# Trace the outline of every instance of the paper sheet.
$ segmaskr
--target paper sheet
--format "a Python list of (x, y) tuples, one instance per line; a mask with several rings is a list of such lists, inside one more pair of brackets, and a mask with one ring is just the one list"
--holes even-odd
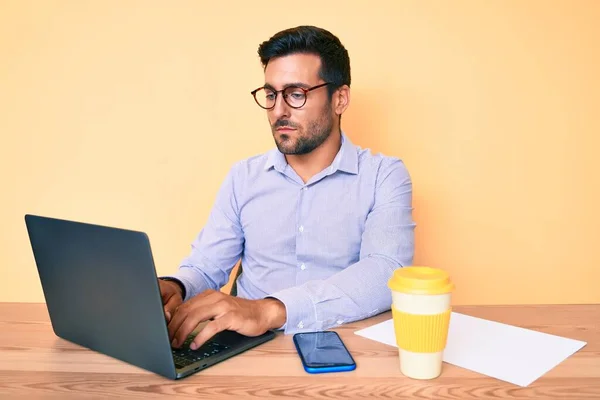
[[(588, 343), (500, 323), (453, 312), (451, 316), (447, 346), (444, 352), (444, 361), (479, 373), (524, 387), (530, 384)], [(355, 332), (358, 335), (396, 347), (393, 322), (391, 319)]]

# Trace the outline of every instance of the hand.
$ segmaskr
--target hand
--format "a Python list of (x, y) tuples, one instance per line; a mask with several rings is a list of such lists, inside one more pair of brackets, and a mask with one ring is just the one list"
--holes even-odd
[(168, 325), (169, 336), (172, 341), (172, 347), (177, 348), (184, 342), (192, 331), (202, 322), (210, 320), (196, 336), (190, 346), (191, 350), (196, 350), (217, 333), (226, 330), (232, 330), (247, 336), (258, 336), (270, 329), (282, 327), (286, 320), (286, 312), (284, 304), (276, 299), (249, 300), (231, 296), (218, 291), (206, 290), (187, 301), (178, 308)]
[(163, 305), (167, 323), (171, 320), (172, 316), (178, 308), (183, 302), (181, 289), (178, 284), (172, 281), (167, 281), (159, 279), (158, 281)]

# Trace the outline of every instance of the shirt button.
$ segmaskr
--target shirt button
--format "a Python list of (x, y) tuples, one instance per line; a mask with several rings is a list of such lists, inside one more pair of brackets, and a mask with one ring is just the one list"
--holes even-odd
[(299, 329), (302, 329), (304, 326), (302, 321), (300, 321), (297, 326)]
[(305, 264), (302, 264), (300, 268), (302, 269), (300, 270), (305, 270), (306, 268)]
[(305, 186), (305, 188), (304, 186), (302, 190), (304, 191), (307, 191), (308, 188)]
[(303, 232), (304, 231), (304, 227), (302, 226), (300, 226), (299, 229), (300, 232)]

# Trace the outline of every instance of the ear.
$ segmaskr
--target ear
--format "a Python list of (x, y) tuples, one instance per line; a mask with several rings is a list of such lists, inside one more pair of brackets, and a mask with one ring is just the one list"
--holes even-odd
[(334, 106), (334, 110), (337, 115), (341, 116), (345, 111), (348, 107), (350, 102), (350, 87), (347, 85), (343, 85), (337, 89), (334, 93), (332, 97), (332, 101)]

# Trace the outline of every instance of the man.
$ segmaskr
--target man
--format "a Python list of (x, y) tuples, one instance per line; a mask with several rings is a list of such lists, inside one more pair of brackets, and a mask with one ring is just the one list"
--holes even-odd
[[(404, 164), (395, 158), (372, 154), (353, 145), (341, 129), (341, 117), (350, 103), (350, 66), (348, 53), (337, 37), (325, 30), (308, 25), (281, 31), (260, 45), (258, 51), (264, 70), (265, 84), (252, 92), (258, 105), (266, 110), (276, 147), (270, 152), (241, 161), (232, 167), (221, 188), (207, 222), (192, 245), (191, 254), (182, 263), (177, 274), (159, 280), (172, 346), (179, 347), (200, 322), (209, 321), (189, 346), (196, 349), (218, 332), (228, 329), (250, 336), (259, 335), (270, 329), (284, 329), (286, 334), (302, 331), (316, 331), (372, 316), (390, 309), (391, 295), (386, 284), (394, 269), (412, 264), (414, 249), (414, 223), (412, 219), (412, 183)], [(227, 282), (233, 267), (241, 257), (243, 271), (237, 281), (238, 295), (234, 297), (218, 291)]]

